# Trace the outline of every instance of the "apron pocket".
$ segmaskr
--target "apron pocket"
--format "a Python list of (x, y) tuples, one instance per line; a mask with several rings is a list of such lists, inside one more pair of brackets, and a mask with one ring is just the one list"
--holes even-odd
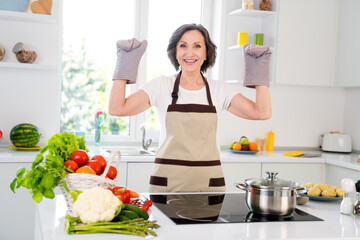
[(220, 187), (225, 186), (225, 181), (224, 177), (220, 177), (222, 178), (210, 178), (209, 181), (209, 187)]
[(166, 177), (151, 176), (150, 179), (150, 184), (154, 185), (163, 186), (167, 186), (168, 182), (168, 178)]

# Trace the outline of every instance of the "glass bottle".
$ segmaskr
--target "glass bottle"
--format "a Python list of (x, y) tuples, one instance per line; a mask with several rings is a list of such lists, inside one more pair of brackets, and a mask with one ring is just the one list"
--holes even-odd
[(254, 1), (252, 0), (242, 0), (242, 9), (253, 10), (254, 10)]
[(355, 188), (355, 183), (352, 179), (348, 178), (346, 178), (342, 180), (341, 184), (343, 192), (343, 199), (340, 206), (340, 210), (341, 214), (348, 215), (353, 215), (354, 213), (354, 204), (351, 198), (351, 193), (354, 192)]
[(354, 210), (355, 215), (360, 215), (360, 180), (358, 180), (355, 185), (355, 187), (357, 194), (357, 202), (355, 203)]
[(271, 9), (271, 0), (260, 0), (259, 3), (259, 10), (270, 11)]

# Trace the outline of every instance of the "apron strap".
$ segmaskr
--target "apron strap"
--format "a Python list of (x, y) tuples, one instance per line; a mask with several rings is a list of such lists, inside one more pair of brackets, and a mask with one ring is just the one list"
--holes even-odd
[[(182, 71), (180, 71), (175, 81), (173, 91), (171, 94), (172, 98), (172, 105), (175, 105), (178, 99), (178, 95), (180, 79)], [(205, 84), (207, 96), (208, 102), (210, 106), (213, 106), (213, 103), (211, 98), (210, 89), (208, 83), (206, 79), (201, 72), (201, 75)]]

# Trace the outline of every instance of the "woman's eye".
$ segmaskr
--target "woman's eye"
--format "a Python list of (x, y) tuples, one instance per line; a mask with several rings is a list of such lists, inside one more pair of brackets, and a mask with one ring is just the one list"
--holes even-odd
[(180, 47), (182, 48), (186, 47), (185, 44), (181, 44)]
[(195, 45), (196, 48), (201, 48), (201, 45)]

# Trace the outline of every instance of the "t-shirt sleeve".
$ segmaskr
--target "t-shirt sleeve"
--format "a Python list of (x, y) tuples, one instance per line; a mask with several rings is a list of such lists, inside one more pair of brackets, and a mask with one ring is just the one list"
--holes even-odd
[(221, 86), (221, 90), (223, 97), (224, 95), (223, 110), (226, 110), (229, 106), (233, 97), (240, 92), (239, 88), (235, 85), (223, 82), (220, 82)]
[(155, 106), (156, 107), (159, 105), (160, 101), (159, 97), (161, 92), (161, 88), (162, 86), (161, 82), (164, 82), (162, 78), (163, 78), (163, 76), (159, 76), (145, 83), (140, 89), (144, 91), (145, 91), (149, 98), (151, 106)]

